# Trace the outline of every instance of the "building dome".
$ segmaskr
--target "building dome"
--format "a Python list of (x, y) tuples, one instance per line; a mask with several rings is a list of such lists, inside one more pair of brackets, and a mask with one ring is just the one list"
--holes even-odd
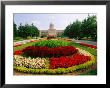
[(48, 30), (48, 36), (55, 37), (56, 37), (56, 29), (54, 29), (54, 24), (52, 23), (51, 22)]
[(49, 29), (54, 29), (54, 24), (52, 23), (50, 23), (50, 25)]

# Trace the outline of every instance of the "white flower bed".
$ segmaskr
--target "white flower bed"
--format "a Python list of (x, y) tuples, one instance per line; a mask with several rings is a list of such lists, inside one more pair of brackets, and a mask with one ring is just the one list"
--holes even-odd
[(17, 66), (21, 66), (29, 68), (45, 68), (46, 64), (46, 59), (44, 58), (38, 58), (40, 57), (36, 58), (30, 58), (32, 57), (27, 58), (19, 55), (14, 55), (14, 65)]

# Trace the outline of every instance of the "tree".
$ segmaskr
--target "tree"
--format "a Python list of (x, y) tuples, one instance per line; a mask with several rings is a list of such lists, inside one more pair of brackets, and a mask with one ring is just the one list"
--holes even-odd
[(64, 31), (63, 35), (67, 37), (71, 37), (69, 36), (70, 32), (71, 24), (67, 26)]
[(77, 20), (71, 24), (68, 25), (65, 29), (63, 35), (70, 38), (75, 38), (80, 39), (85, 37), (88, 38), (90, 37), (91, 39), (96, 40), (97, 38), (97, 25), (96, 16), (92, 15), (94, 16), (89, 16), (86, 18), (81, 22)]
[(13, 33), (14, 37), (17, 37), (18, 35), (17, 26), (14, 22), (13, 25)]
[(39, 36), (39, 31), (37, 27), (35, 26), (34, 25), (32, 22), (31, 27), (31, 35), (32, 37), (37, 36), (35, 37)]
[(37, 27), (32, 24), (31, 25), (27, 24), (26, 24), (23, 26), (20, 22), (20, 26), (18, 27), (19, 31), (18, 29), (19, 35), (19, 36), (24, 38), (31, 37), (37, 37), (39, 35), (39, 31)]
[(72, 37), (75, 38), (79, 39), (80, 38), (81, 30), (81, 22), (77, 20), (74, 22), (73, 23), (71, 27), (72, 32), (71, 30), (72, 33)]
[(69, 25), (68, 25), (64, 31), (64, 36), (68, 36), (70, 38), (75, 38), (79, 39), (80, 37), (81, 26), (81, 22), (77, 20), (76, 21)]
[(21, 22), (20, 25), (18, 28), (19, 30), (18, 29), (19, 37), (27, 38), (25, 26), (21, 25), (23, 24)]
[(86, 38), (90, 37), (95, 40), (97, 39), (97, 25), (96, 16), (88, 16), (87, 18), (82, 21), (81, 30), (82, 37), (88, 37)]

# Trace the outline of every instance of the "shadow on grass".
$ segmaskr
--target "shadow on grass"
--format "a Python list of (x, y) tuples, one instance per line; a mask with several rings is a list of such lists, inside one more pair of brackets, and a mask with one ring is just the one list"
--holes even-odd
[(97, 75), (97, 70), (91, 70), (85, 73), (79, 75)]

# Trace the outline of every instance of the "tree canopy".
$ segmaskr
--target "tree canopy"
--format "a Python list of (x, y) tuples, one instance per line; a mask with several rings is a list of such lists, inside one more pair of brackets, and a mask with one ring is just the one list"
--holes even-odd
[(65, 28), (64, 33), (63, 35), (70, 38), (75, 38), (80, 39), (86, 37), (86, 38), (90, 38), (94, 40), (98, 39), (97, 38), (97, 25), (96, 16), (92, 15), (94, 16), (89, 16), (82, 21), (82, 22), (77, 20), (71, 24), (71, 23)]
[(20, 23), (20, 26), (19, 26), (17, 31), (16, 24), (14, 22), (14, 37), (20, 37), (24, 38), (31, 37), (35, 37), (39, 36), (39, 31), (37, 27), (35, 26), (34, 26), (33, 22), (30, 26), (29, 24), (22, 25), (22, 23)]

